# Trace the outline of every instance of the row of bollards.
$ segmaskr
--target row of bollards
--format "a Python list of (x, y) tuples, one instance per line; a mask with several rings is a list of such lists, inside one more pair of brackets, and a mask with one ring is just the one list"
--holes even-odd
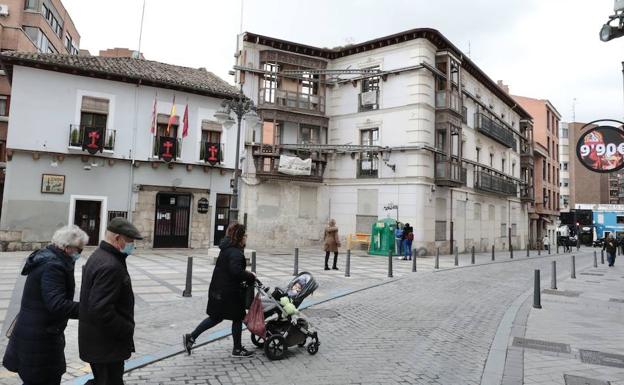
[[(534, 272), (534, 291), (533, 308), (540, 309), (542, 308), (541, 303), (540, 275), (540, 270), (536, 269)], [(557, 290), (557, 272), (556, 261), (551, 261), (551, 281), (550, 290)], [(571, 255), (571, 260), (570, 279), (576, 279), (576, 266), (575, 255)], [(596, 253), (594, 250), (594, 267), (596, 267), (597, 258), (596, 257)]]

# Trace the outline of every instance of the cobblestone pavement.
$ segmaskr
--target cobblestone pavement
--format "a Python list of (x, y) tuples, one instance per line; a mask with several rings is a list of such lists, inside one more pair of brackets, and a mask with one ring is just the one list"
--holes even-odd
[[(137, 352), (134, 357), (147, 358), (156, 351), (178, 347), (181, 332), (191, 330), (204, 315), (207, 290), (213, 266), (212, 260), (205, 257), (205, 251), (174, 250), (160, 251), (151, 250), (142, 252), (128, 260), (136, 297), (136, 313), (137, 323), (136, 338)], [(299, 271), (312, 271), (321, 286), (314, 296), (315, 301), (330, 298), (338, 292), (361, 288), (388, 281), (388, 258), (367, 256), (354, 251), (351, 262), (351, 278), (344, 278), (344, 271), (322, 271), (323, 256), (317, 249), (300, 250)], [(22, 262), (27, 253), (3, 253), (0, 257), (3, 261), (0, 273), (4, 279), (0, 288), (0, 309), (4, 309), (6, 317), (0, 317), (0, 323), (4, 318), (11, 320), (18, 308), (23, 280), (18, 278)], [(259, 252), (257, 260), (258, 274), (266, 285), (284, 285), (293, 275), (293, 252), (273, 250), (272, 254)], [(90, 367), (78, 359), (76, 338), (77, 326), (76, 321), (71, 321), (66, 332), (68, 371), (63, 380), (70, 380), (88, 373)], [(193, 298), (181, 298), (185, 280), (186, 260), (187, 255), (195, 256)], [(510, 264), (498, 262), (509, 261), (509, 253), (497, 253), (497, 262), (491, 265), (491, 254), (476, 254), (476, 264), (487, 263), (486, 270), (496, 270)], [(434, 258), (418, 258), (418, 270), (427, 281), (435, 284)], [(411, 277), (412, 264), (408, 261), (393, 260), (394, 279)], [(397, 319), (380, 313), (379, 317), (387, 324), (399, 324), (398, 331), (401, 335), (402, 323), (409, 320), (409, 314)], [(0, 368), (0, 384), (7, 385), (20, 383), (15, 375)], [(440, 268), (445, 269), (454, 267), (454, 256), (440, 256)], [(364, 310), (359, 304), (351, 304), (347, 309), (353, 308), (354, 314), (347, 317), (356, 321), (353, 325), (359, 325), (357, 314)], [(525, 265), (526, 252), (517, 252), (514, 265)], [(464, 266), (470, 264), (470, 255), (459, 255), (459, 265)], [(228, 365), (222, 361), (223, 354), (217, 354), (213, 359), (225, 369)], [(80, 281), (82, 260), (77, 263), (76, 278), (78, 286)], [(0, 341), (0, 352), (4, 351), (6, 340), (3, 332)], [(341, 253), (339, 265), (344, 270), (345, 255)], [(229, 330), (229, 325), (225, 325), (214, 332)], [(229, 340), (209, 345), (216, 346), (220, 344), (228, 346)], [(322, 351), (331, 339), (324, 337)], [(344, 326), (345, 335), (352, 333), (349, 326)], [(320, 327), (332, 320), (318, 320)], [(350, 346), (369, 346), (355, 341)], [(436, 293), (431, 288), (425, 288), (430, 293)], [(9, 322), (4, 322), (3, 331), (7, 327)], [(534, 257), (538, 254), (533, 251), (530, 256)], [(327, 304), (313, 307), (323, 308)], [(404, 285), (397, 282), (392, 285)], [(436, 321), (427, 321), (434, 325)], [(380, 346), (386, 343), (379, 341)], [(480, 269), (464, 269), (476, 271)], [(492, 327), (496, 329), (496, 321)]]
[[(525, 338), (538, 341), (522, 348), (514, 346), (513, 339), (510, 340), (510, 351), (517, 350), (523, 351), (523, 382), (517, 381), (507, 382), (511, 384), (565, 384), (564, 376), (574, 376), (582, 379), (574, 384), (599, 384), (624, 385), (624, 268), (621, 262), (612, 268), (600, 263), (597, 268), (590, 267), (577, 272), (576, 279), (567, 279), (557, 285), (557, 290), (545, 290), (542, 296), (542, 309), (533, 309), (529, 312), (525, 330)], [(553, 342), (561, 345), (552, 345)]]

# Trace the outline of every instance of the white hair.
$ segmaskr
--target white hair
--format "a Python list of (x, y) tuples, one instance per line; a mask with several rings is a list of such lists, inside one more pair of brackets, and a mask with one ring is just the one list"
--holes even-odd
[(65, 226), (57, 230), (54, 234), (51, 241), (52, 244), (62, 249), (69, 247), (77, 247), (81, 248), (85, 246), (88, 242), (89, 236), (81, 229), (75, 225), (68, 225), (70, 226)]

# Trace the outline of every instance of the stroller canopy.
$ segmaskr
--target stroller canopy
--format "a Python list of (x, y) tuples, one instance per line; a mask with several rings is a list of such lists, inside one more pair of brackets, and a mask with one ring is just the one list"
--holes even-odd
[(311, 273), (307, 272), (301, 272), (290, 281), (287, 287), (287, 291), (288, 295), (292, 300), (294, 304), (298, 307), (304, 299), (314, 292), (318, 288), (318, 284), (313, 277)]

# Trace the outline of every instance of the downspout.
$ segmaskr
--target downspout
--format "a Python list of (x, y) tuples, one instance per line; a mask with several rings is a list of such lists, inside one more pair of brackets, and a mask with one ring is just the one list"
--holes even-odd
[(128, 200), (127, 217), (128, 221), (132, 222), (133, 218), (132, 211), (132, 206), (134, 183), (134, 171), (136, 159), (136, 152), (135, 150), (137, 137), (138, 123), (138, 107), (139, 89), (141, 85), (141, 79), (137, 83), (135, 90), (135, 97), (133, 131), (132, 138), (131, 147), (129, 155), (131, 160), (130, 167), (129, 177)]

